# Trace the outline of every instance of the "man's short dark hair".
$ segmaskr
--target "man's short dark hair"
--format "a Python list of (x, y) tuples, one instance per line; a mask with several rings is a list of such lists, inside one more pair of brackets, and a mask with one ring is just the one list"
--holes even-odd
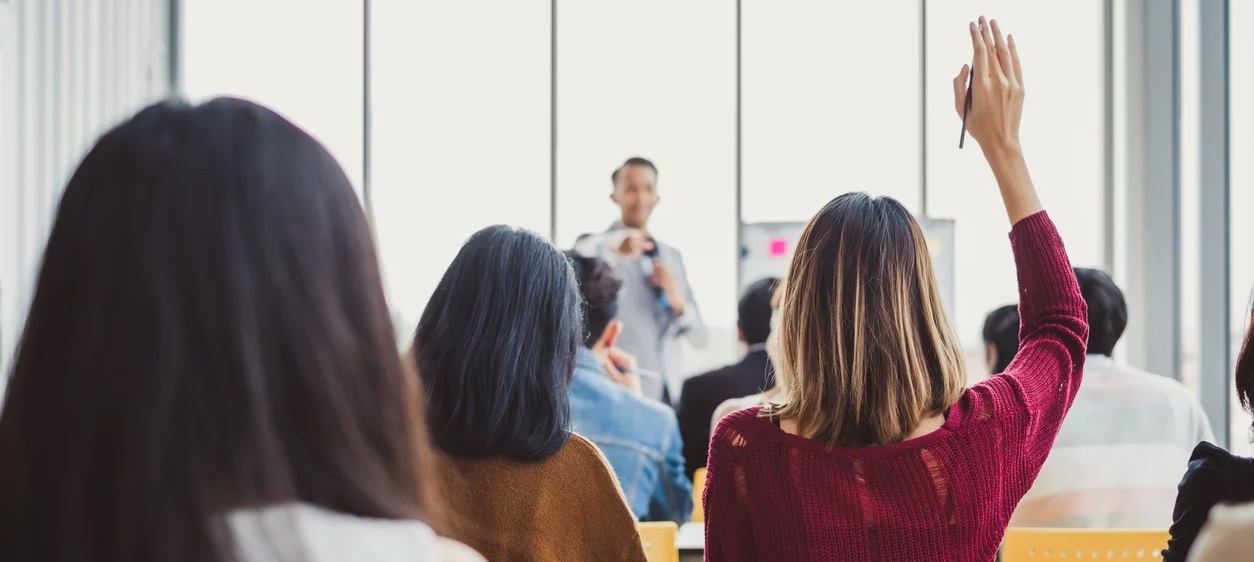
[(757, 281), (750, 285), (740, 300), (738, 306), (738, 326), (742, 333), (746, 344), (753, 345), (764, 343), (767, 339), (771, 331), (772, 303), (773, 294), (780, 280), (774, 277), (769, 277)]
[(984, 343), (993, 345), (997, 355), (995, 364), (992, 369), (993, 374), (1004, 372), (1017, 353), (1018, 345), (1018, 333), (1020, 325), (1020, 319), (1017, 305), (1012, 304), (999, 307), (986, 316), (982, 332)]
[(1090, 328), (1087, 352), (1108, 356), (1112, 354), (1113, 349), (1125, 330), (1128, 319), (1127, 305), (1123, 293), (1107, 274), (1099, 270), (1088, 268), (1074, 268), (1081, 293), (1088, 306), (1088, 320)]
[(600, 339), (610, 322), (616, 318), (618, 307), (618, 296), (622, 283), (609, 264), (600, 258), (584, 256), (572, 251), (567, 251), (566, 255), (571, 262), (579, 287), (583, 302), (584, 336), (584, 345), (588, 346)]
[(651, 160), (638, 156), (634, 156), (629, 158), (612, 172), (611, 181), (613, 186), (617, 186), (617, 178), (622, 170), (630, 166), (643, 166), (648, 168), (653, 171), (654, 175), (658, 176), (658, 169)]

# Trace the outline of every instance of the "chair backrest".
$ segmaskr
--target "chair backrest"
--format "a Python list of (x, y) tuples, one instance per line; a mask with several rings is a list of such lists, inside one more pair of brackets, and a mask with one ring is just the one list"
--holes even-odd
[(1075, 529), (1026, 528), (1012, 528), (1007, 530), (1002, 549), (1002, 562), (1031, 562), (1045, 560), (1124, 560), (1146, 561), (1161, 560), (1161, 550), (1166, 547), (1169, 533), (1163, 530)]
[(707, 469), (703, 467), (696, 469), (693, 478), (693, 485), (692, 489), (693, 495), (693, 511), (690, 518), (692, 522), (703, 522), (704, 518), (703, 501), (703, 493), (705, 486), (707, 473)]
[(679, 558), (676, 542), (678, 527), (675, 522), (643, 522), (638, 524), (639, 532), (646, 557), (648, 562), (678, 562)]

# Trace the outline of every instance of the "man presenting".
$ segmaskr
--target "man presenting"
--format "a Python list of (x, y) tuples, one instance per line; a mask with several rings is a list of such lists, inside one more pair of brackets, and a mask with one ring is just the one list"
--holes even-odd
[(647, 230), (647, 221), (660, 199), (657, 193), (658, 168), (650, 161), (641, 157), (632, 157), (614, 170), (611, 176), (613, 187), (610, 199), (620, 208), (621, 218), (604, 233), (584, 236), (575, 244), (579, 253), (601, 257), (612, 265), (623, 282), (620, 297), (620, 316), (625, 327), (618, 341), (618, 346), (636, 357), (639, 366), (642, 392), (645, 396), (669, 403), (677, 397), (682, 380), (679, 339), (685, 338), (696, 347), (704, 347), (709, 336), (696, 306), (679, 251), (655, 239)]

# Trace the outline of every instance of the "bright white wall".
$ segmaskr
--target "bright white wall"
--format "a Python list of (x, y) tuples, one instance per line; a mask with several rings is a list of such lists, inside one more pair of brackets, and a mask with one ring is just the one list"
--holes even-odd
[[(1254, 48), (1254, 0), (1232, 0), (1230, 4), (1229, 55), (1230, 167), (1230, 292), (1231, 341), (1233, 346), (1233, 358), (1238, 353), (1250, 321), (1251, 305), (1254, 300), (1254, 219), (1254, 157), (1254, 116)], [(1251, 415), (1241, 409), (1234, 392), (1231, 407), (1230, 442), (1234, 451), (1248, 455), (1254, 454), (1254, 448), (1251, 444)]]
[(214, 96), (229, 95), (253, 99), (281, 113), (320, 140), (338, 160), (359, 192), (362, 184), (364, 94), (363, 7), (361, 0), (182, 0), (182, 42), (180, 46), (183, 94), (195, 102)]
[(818, 2), (811, 0), (742, 0), (743, 219), (747, 222), (806, 221), (833, 196), (854, 190), (895, 197), (914, 212), (920, 212), (920, 47), (918, 3), (878, 2)]
[(388, 295), (403, 343), (410, 339), (427, 299), (466, 238), (483, 227), (500, 222), (548, 235), (550, 223), (550, 13), (548, 0), (494, 0), (487, 2), (409, 2), (394, 0), (372, 2), (372, 204)]
[(0, 388), (5, 380), (34, 287), (42, 252), (65, 182), (87, 148), (108, 127), (167, 92), (167, 3), (163, 0), (122, 0), (106, 3), (90, 0), (14, 0), (0, 3), (0, 374)]

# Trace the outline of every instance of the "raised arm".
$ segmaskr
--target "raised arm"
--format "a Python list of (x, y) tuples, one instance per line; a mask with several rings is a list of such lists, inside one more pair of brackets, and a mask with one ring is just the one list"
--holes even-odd
[(1034, 468), (1027, 476), (1029, 483), (1047, 454), (1080, 384), (1087, 342), (1087, 310), (1059, 234), (1042, 207), (1029, 174), (1019, 142), (1019, 127), (1024, 95), (1021, 66), (1013, 37), (1003, 38), (999, 24), (981, 19), (970, 25), (974, 68), (964, 66), (954, 81), (955, 106), (961, 115), (965, 105), (967, 77), (973, 72), (971, 109), (966, 117), (968, 132), (979, 144), (995, 176), (1012, 227), (1011, 238), (1019, 284), (1021, 325), (1019, 334), (1020, 348), (1004, 375), (1014, 382), (1016, 399), (1000, 404), (1006, 414), (1025, 415), (1027, 427), (1023, 453)]
[(1021, 67), (1013, 36), (1003, 39), (999, 24), (995, 21), (989, 23), (981, 16), (978, 25), (974, 22), (969, 25), (973, 49), (973, 67), (965, 65), (954, 79), (955, 108), (961, 118), (964, 112), (969, 74), (974, 73), (971, 83), (971, 107), (966, 116), (967, 131), (978, 143), (996, 179), (1011, 225), (1043, 209), (1027, 169), (1019, 139), (1019, 127), (1023, 108), (1024, 92)]

